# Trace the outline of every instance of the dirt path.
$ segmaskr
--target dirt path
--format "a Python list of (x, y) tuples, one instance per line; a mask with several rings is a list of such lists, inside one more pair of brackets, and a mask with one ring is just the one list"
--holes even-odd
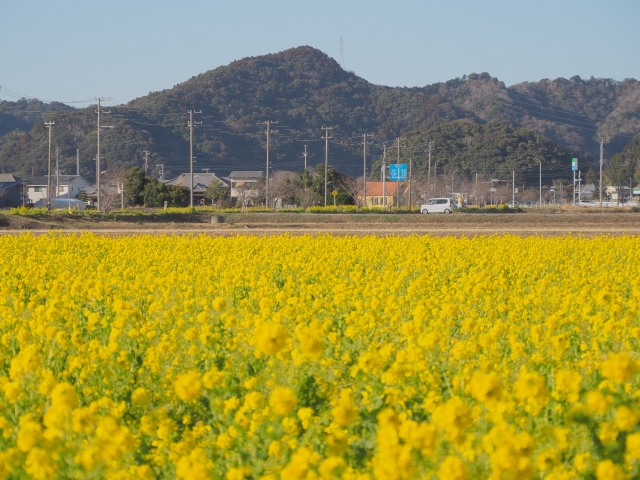
[(510, 234), (524, 236), (535, 235), (554, 236), (570, 234), (589, 236), (604, 234), (621, 235), (640, 235), (640, 213), (597, 213), (523, 214), (466, 214), (444, 215), (376, 215), (298, 214), (237, 214), (225, 216), (225, 223), (216, 224), (206, 223), (210, 216), (199, 216), (191, 221), (174, 222), (158, 220), (142, 222), (116, 221), (58, 216), (35, 218), (5, 217), (0, 225), (0, 235), (12, 235), (28, 232), (38, 235), (53, 231), (69, 233), (92, 232), (96, 234), (112, 236), (148, 234), (161, 235), (184, 234), (204, 234), (224, 236), (245, 235), (271, 235), (287, 233), (294, 235), (336, 234), (341, 235), (405, 235), (416, 234), (472, 236), (477, 235)]

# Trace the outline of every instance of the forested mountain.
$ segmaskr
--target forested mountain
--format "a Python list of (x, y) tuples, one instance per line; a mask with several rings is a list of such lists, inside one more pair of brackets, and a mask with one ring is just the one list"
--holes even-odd
[[(634, 80), (582, 79), (578, 77), (519, 84), (509, 88), (485, 72), (419, 88), (394, 88), (374, 85), (352, 73), (343, 70), (333, 59), (312, 47), (298, 47), (280, 53), (243, 59), (201, 74), (169, 89), (153, 93), (123, 105), (109, 107), (111, 114), (102, 121), (115, 127), (102, 133), (102, 154), (105, 168), (142, 165), (144, 149), (151, 151), (150, 170), (157, 173), (162, 163), (168, 176), (188, 170), (189, 154), (188, 110), (202, 111), (195, 115), (194, 146), (197, 171), (205, 168), (223, 175), (234, 169), (263, 169), (265, 162), (265, 120), (277, 122), (270, 140), (270, 159), (273, 170), (302, 170), (304, 145), (308, 145), (309, 165), (323, 161), (325, 144), (323, 127), (330, 127), (329, 162), (337, 168), (352, 174), (360, 174), (362, 162), (362, 133), (374, 133), (370, 156), (380, 158), (383, 145), (391, 146), (395, 137), (427, 131), (435, 135), (434, 127), (450, 125), (456, 121), (470, 122), (476, 129), (485, 124), (499, 123), (498, 132), (509, 126), (514, 133), (522, 126), (561, 145), (578, 156), (598, 156), (599, 137), (604, 135), (607, 158), (624, 148), (633, 136), (640, 133), (640, 82)], [(54, 119), (53, 144), (60, 148), (62, 171), (73, 171), (75, 164), (76, 149), (80, 149), (83, 175), (95, 179), (96, 116), (94, 107), (50, 113), (51, 105), (42, 105), (37, 117), (21, 115), (16, 103), (2, 102), (3, 135), (0, 139), (0, 169), (5, 172), (31, 173), (33, 167), (42, 174), (46, 163), (47, 137), (42, 118)], [(500, 154), (473, 161), (485, 169), (504, 170), (511, 156)], [(443, 155), (451, 147), (441, 146), (433, 139), (436, 146)], [(465, 156), (475, 155), (467, 147)]]

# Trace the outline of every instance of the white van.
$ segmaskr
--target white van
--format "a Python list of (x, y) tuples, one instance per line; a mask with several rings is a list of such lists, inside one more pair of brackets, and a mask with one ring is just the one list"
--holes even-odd
[(454, 209), (455, 203), (453, 199), (449, 198), (433, 198), (428, 200), (425, 204), (421, 205), (420, 209), (421, 213), (425, 214), (432, 213), (451, 213)]

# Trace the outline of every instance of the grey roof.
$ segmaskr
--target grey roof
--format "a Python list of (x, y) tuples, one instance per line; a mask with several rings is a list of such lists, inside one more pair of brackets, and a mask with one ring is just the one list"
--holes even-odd
[[(204, 173), (206, 172), (198, 173), (194, 172), (194, 191), (204, 191), (212, 182), (216, 181), (226, 187), (228, 186), (227, 182), (216, 176), (215, 173)], [(179, 185), (189, 187), (190, 185), (190, 176), (188, 173), (184, 173), (173, 179), (163, 182), (167, 185)]]
[(17, 176), (16, 178), (13, 174), (4, 174), (0, 173), (0, 183), (14, 183), (20, 180)]
[[(52, 173), (51, 178), (52, 183), (56, 181), (56, 178), (59, 178), (61, 184), (69, 183), (78, 178), (83, 179), (86, 183), (86, 180), (80, 176), (76, 175), (61, 175), (57, 176)], [(25, 182), (32, 185), (41, 185), (43, 186), (48, 184), (48, 176), (40, 176), (38, 177), (28, 177), (24, 179)]]
[(237, 180), (238, 179), (242, 180), (243, 179), (250, 179), (248, 180), (257, 179), (263, 177), (264, 172), (260, 171), (233, 171), (225, 178)]

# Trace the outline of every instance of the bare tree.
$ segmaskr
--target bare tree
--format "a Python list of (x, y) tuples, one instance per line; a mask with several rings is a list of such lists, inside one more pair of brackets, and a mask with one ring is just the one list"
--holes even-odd
[(234, 187), (234, 190), (237, 195), (237, 201), (240, 205), (242, 213), (246, 211), (246, 207), (251, 203), (259, 196), (259, 192), (256, 185), (249, 182), (241, 181), (237, 181)]
[(353, 198), (356, 205), (357, 212), (361, 207), (365, 205), (365, 201), (363, 189), (364, 189), (365, 178), (362, 176), (355, 178), (349, 177), (345, 175), (342, 178), (338, 187), (342, 189), (347, 193)]
[(120, 208), (122, 197), (122, 183), (126, 170), (122, 167), (114, 166), (108, 168), (101, 178), (101, 207), (106, 214), (114, 208)]
[(270, 208), (274, 208), (279, 200), (283, 207), (287, 202), (291, 203), (295, 202), (295, 198), (299, 185), (301, 185), (300, 175), (298, 173), (287, 171), (276, 171), (270, 180), (269, 187), (270, 185), (271, 204)]

